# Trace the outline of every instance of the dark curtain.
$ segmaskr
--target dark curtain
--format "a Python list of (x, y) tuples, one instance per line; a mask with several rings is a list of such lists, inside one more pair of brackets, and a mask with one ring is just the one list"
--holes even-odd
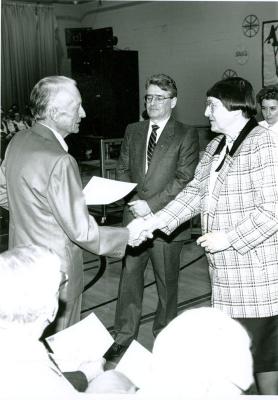
[(2, 18), (1, 31), (2, 35), (1, 58), (1, 87), (2, 105), (6, 111), (13, 103), (18, 104), (21, 110), (29, 101), (29, 96), (32, 88), (37, 81), (45, 76), (57, 74), (57, 62), (55, 32), (56, 28), (56, 21), (53, 6), (11, 2), (4, 1), (2, 4)]

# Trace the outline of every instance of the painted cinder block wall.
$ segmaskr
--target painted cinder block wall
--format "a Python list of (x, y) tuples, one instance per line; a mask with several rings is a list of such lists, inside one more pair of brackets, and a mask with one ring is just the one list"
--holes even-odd
[[(203, 116), (206, 90), (214, 83), (222, 78), (223, 72), (227, 69), (235, 70), (238, 75), (250, 80), (257, 92), (262, 86), (262, 27), (263, 21), (278, 20), (278, 2), (246, 2), (242, 1), (232, 2), (175, 1), (131, 2), (104, 1), (97, 8), (89, 3), (75, 6), (68, 6), (68, 15), (64, 11), (64, 6), (56, 7), (57, 18), (62, 42), (64, 41), (64, 28), (81, 26), (96, 29), (112, 26), (114, 35), (118, 37), (118, 49), (138, 50), (139, 57), (140, 107), (143, 111), (144, 80), (152, 73), (164, 72), (170, 75), (176, 80), (179, 92), (176, 110), (176, 117), (180, 120), (189, 124), (202, 125), (207, 124), (207, 119)], [(254, 37), (248, 37), (244, 35), (242, 25), (244, 18), (251, 14), (257, 16), (260, 24), (259, 31)], [(244, 64), (239, 64), (235, 55), (239, 48), (247, 51), (249, 60)], [(68, 60), (64, 58), (62, 65), (66, 73), (70, 73)]]

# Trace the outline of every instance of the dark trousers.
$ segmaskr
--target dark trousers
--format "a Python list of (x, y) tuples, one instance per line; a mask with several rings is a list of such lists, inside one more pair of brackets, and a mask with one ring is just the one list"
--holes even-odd
[(129, 345), (133, 339), (137, 338), (142, 310), (142, 304), (144, 288), (144, 273), (149, 259), (151, 259), (155, 277), (158, 295), (158, 302), (153, 327), (153, 333), (155, 337), (177, 314), (178, 276), (179, 276), (180, 256), (183, 244), (182, 241), (175, 241), (168, 243), (161, 240), (155, 240), (152, 242), (143, 244), (138, 248), (128, 248), (124, 262), (122, 271), (120, 281), (114, 328), (116, 333), (115, 341), (122, 345)]

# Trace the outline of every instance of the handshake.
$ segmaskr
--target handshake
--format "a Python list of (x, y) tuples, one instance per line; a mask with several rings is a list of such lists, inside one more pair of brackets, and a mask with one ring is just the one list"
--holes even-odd
[(149, 215), (151, 216), (142, 217), (138, 217), (128, 224), (127, 227), (129, 231), (129, 239), (128, 244), (133, 247), (138, 246), (143, 242), (148, 239), (153, 237), (153, 231), (154, 231), (159, 228), (159, 222), (157, 216), (153, 216)]

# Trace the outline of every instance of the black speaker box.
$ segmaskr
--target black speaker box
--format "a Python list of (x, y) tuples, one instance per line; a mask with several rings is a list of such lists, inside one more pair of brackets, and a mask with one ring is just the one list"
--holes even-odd
[(107, 49), (103, 50), (83, 49), (75, 49), (71, 55), (72, 76), (77, 82), (82, 98), (82, 103), (86, 114), (86, 118), (82, 120), (80, 127), (80, 134), (99, 136), (110, 138), (123, 137), (127, 124), (134, 122), (139, 120), (139, 90), (138, 67), (138, 51), (132, 51), (117, 50)]
[(111, 49), (117, 42), (117, 38), (113, 36), (113, 31), (112, 27), (108, 27), (94, 30), (89, 27), (85, 28), (66, 28), (65, 30), (66, 40), (66, 44), (68, 47), (73, 46), (77, 46), (85, 48), (98, 49)]
[(91, 29), (93, 28), (87, 27), (85, 28), (66, 28), (65, 31), (66, 45), (69, 46), (82, 46), (87, 39), (87, 33), (93, 30)]

